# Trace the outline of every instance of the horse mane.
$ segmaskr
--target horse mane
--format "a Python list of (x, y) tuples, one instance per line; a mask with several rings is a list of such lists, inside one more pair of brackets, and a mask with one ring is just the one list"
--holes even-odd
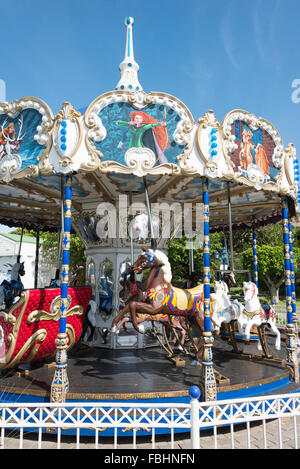
[(156, 251), (150, 249), (149, 252), (152, 252), (150, 253), (155, 255), (155, 256), (162, 265), (162, 268), (161, 266), (164, 276), (165, 280), (167, 283), (171, 283), (172, 277), (171, 265), (170, 264), (167, 255), (162, 252), (158, 250), (154, 250)]

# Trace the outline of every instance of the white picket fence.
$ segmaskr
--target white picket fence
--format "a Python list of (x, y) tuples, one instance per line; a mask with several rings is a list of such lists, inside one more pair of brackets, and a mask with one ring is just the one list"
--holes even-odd
[[(276, 318), (276, 324), (279, 326), (285, 327), (287, 323), (287, 316), (286, 307), (277, 305), (275, 306)], [(299, 324), (300, 320), (299, 313), (297, 314), (298, 322)]]
[[(202, 403), (192, 398), (189, 403), (182, 404), (162, 403), (149, 404), (143, 403), (135, 404), (126, 402), (118, 403), (67, 403), (63, 404), (39, 403), (0, 403), (0, 449), (14, 448), (61, 449), (66, 447), (104, 449), (119, 449), (124, 447), (124, 435), (131, 434), (126, 439), (126, 448), (173, 449), (184, 448), (188, 449), (215, 448), (255, 448), (259, 447), (267, 449), (274, 446), (279, 449), (285, 447), (298, 449), (299, 443), (298, 438), (300, 419), (300, 393), (288, 394)], [(102, 437), (103, 431), (111, 428), (112, 438)], [(94, 436), (82, 438), (82, 434), (88, 429)], [(73, 437), (63, 435), (67, 431), (73, 430)], [(167, 434), (163, 438), (158, 434), (163, 429)], [(150, 436), (138, 436), (141, 431)], [(269, 423), (273, 425), (272, 429), (268, 430)], [(262, 435), (258, 438), (258, 428)]]

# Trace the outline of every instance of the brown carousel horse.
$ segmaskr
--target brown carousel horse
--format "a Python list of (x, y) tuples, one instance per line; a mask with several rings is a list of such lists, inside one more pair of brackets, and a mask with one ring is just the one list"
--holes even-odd
[[(188, 354), (187, 348), (185, 346), (185, 342), (187, 331), (186, 325), (184, 322), (184, 318), (180, 318), (166, 314), (151, 315), (147, 313), (137, 313), (137, 320), (139, 331), (144, 333), (143, 324), (145, 322), (153, 322), (153, 331), (147, 330), (145, 334), (153, 336), (153, 332), (165, 350), (167, 350), (170, 355), (173, 355), (173, 347), (176, 346), (178, 350)], [(144, 301), (144, 285), (142, 282), (136, 281), (134, 272), (131, 266), (129, 266), (122, 275), (122, 278), (120, 282), (123, 287), (119, 294), (123, 304), (127, 304), (131, 301)], [(127, 316), (124, 316), (117, 325), (117, 327), (112, 331), (118, 334), (122, 326), (126, 331), (126, 323), (131, 322), (131, 318)], [(158, 332), (155, 322), (163, 325), (163, 333)], [(170, 331), (172, 336), (170, 343), (169, 338)], [(162, 334), (163, 339), (159, 338)]]
[(203, 284), (199, 285), (191, 289), (183, 290), (171, 285), (172, 274), (170, 264), (166, 255), (158, 250), (149, 250), (142, 247), (142, 253), (131, 267), (136, 274), (140, 274), (144, 270), (150, 268), (150, 271), (145, 283), (145, 290), (143, 294), (143, 301), (132, 300), (128, 302), (120, 313), (112, 322), (112, 332), (115, 332), (117, 325), (127, 313), (130, 313), (131, 321), (134, 327), (137, 332), (143, 332), (139, 327), (137, 316), (138, 313), (147, 314), (154, 316), (164, 314), (171, 316), (182, 317), (186, 319), (203, 333), (204, 331), (204, 316), (201, 307), (203, 300)]

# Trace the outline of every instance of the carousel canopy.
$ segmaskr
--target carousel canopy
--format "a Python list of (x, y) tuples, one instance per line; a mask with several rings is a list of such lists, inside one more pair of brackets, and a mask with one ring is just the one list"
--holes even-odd
[(233, 226), (242, 227), (257, 223), (273, 222), (281, 217), (281, 199), (288, 196), (292, 207), (297, 199), (298, 172), (295, 148), (291, 142), (285, 147), (278, 132), (271, 123), (244, 110), (231, 110), (219, 123), (211, 109), (194, 118), (189, 110), (179, 99), (164, 92), (145, 92), (138, 78), (139, 67), (134, 57), (133, 42), (133, 18), (126, 18), (126, 42), (124, 59), (120, 65), (120, 79), (115, 89), (98, 96), (85, 110), (77, 111), (66, 101), (55, 117), (47, 104), (38, 98), (28, 97), (8, 103), (0, 103), (0, 222), (12, 226), (23, 226), (34, 229), (57, 230), (61, 225), (61, 199), (63, 175), (73, 174), (72, 216), (76, 230), (87, 244), (101, 242), (93, 226), (97, 218), (97, 206), (102, 203), (118, 206), (121, 196), (130, 197), (131, 202), (143, 201), (146, 180), (151, 203), (165, 204), (191, 205), (193, 211), (196, 204), (202, 202), (202, 177), (209, 178), (210, 202), (210, 223), (212, 230), (224, 229), (228, 224), (228, 189), (230, 193)]

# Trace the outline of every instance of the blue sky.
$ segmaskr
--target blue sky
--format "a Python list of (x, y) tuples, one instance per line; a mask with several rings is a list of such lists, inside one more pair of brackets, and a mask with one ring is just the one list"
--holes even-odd
[(279, 131), (286, 146), (291, 141), (300, 149), (300, 104), (294, 104), (291, 99), (293, 80), (300, 78), (300, 56), (298, 49), (300, 42), (299, 13), (300, 4), (299, 0), (254, 0), (248, 3), (237, 0), (154, 0), (147, 2), (140, 0), (121, 1), (117, 0), (54, 0), (50, 2), (43, 0), (16, 0), (7, 3), (1, 0), (1, 32), (2, 38), (0, 78), (6, 81), (6, 97), (8, 101), (30, 95), (36, 96), (46, 101), (56, 113), (64, 101), (70, 101), (76, 109), (86, 106), (97, 96), (114, 88), (119, 80), (118, 64), (124, 59), (125, 33), (124, 17), (134, 16), (134, 43), (135, 57), (140, 66), (140, 81), (145, 91), (163, 91), (174, 95), (184, 102), (197, 120), (207, 109), (213, 109), (219, 121), (232, 109), (241, 108), (271, 121)]
[(140, 66), (139, 79), (145, 91), (163, 91), (174, 95), (186, 104), (196, 120), (208, 109), (213, 109), (217, 118), (221, 121), (225, 114), (233, 109), (240, 108), (265, 118), (274, 124), (283, 138), (285, 146), (290, 142), (294, 143), (300, 154), (300, 105), (292, 102), (292, 82), (300, 77), (300, 55), (298, 51), (300, 40), (300, 0), (254, 0), (250, 2), (235, 0), (156, 0), (146, 2), (141, 0), (59, 0), (27, 0), (8, 2), (1, 1), (1, 30), (2, 40), (0, 78), (6, 82), (6, 97), (8, 101), (31, 95), (45, 100), (56, 114), (64, 101), (70, 101), (76, 109), (87, 106), (94, 98), (107, 91), (114, 89), (119, 79), (118, 67), (124, 56), (126, 26), (123, 19), (128, 16), (134, 17), (134, 43), (135, 57)]

